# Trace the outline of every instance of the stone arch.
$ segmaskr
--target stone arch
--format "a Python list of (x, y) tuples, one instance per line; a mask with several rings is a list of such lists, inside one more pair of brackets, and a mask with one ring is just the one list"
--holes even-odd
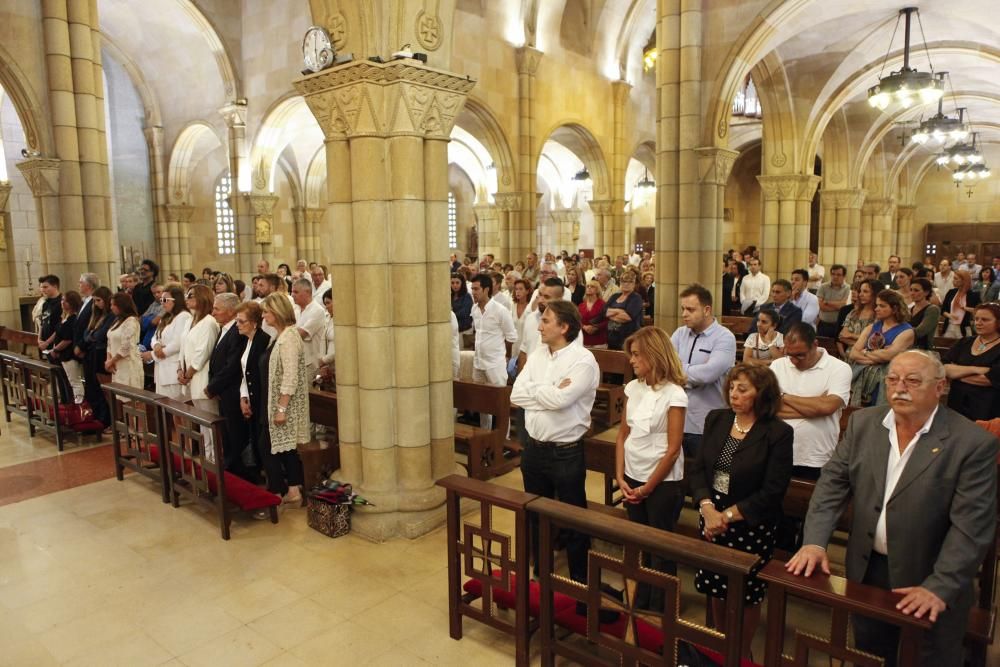
[(112, 58), (120, 64), (127, 73), (143, 104), (144, 110), (146, 127), (158, 127), (163, 125), (159, 102), (154, 91), (149, 84), (139, 67), (132, 58), (125, 53), (108, 35), (102, 32), (101, 36), (102, 46)]
[(455, 125), (467, 131), (480, 141), (493, 158), (497, 172), (497, 183), (499, 192), (511, 192), (517, 188), (517, 176), (515, 160), (506, 134), (496, 117), (484, 102), (470, 94), (456, 120)]
[[(798, 153), (800, 146), (798, 139), (796, 119), (790, 83), (787, 78), (785, 68), (777, 52), (771, 51), (756, 64), (750, 73), (757, 90), (762, 112), (762, 137), (767, 140), (762, 142), (762, 174), (799, 173), (793, 168), (800, 162)], [(812, 173), (810, 169), (801, 173)]]
[(54, 145), (50, 126), (43, 109), (28, 79), (12, 57), (0, 43), (0, 85), (10, 97), (24, 133), (26, 143), (29, 149), (37, 151), (44, 156), (54, 156)]
[(655, 178), (655, 167), (656, 151), (655, 142), (651, 140), (646, 140), (637, 144), (630, 154), (630, 158), (639, 161), (645, 168), (649, 170), (651, 177)]
[(626, 79), (631, 65), (630, 60), (637, 42), (642, 45), (646, 43), (656, 26), (655, 0), (631, 0), (631, 4), (625, 13), (619, 29), (613, 56), (618, 79)]
[(286, 147), (293, 143), (307, 142), (311, 139), (317, 146), (323, 146), (323, 134), (318, 123), (301, 95), (290, 92), (273, 103), (264, 115), (259, 128), (254, 138), (250, 152), (250, 167), (252, 174), (252, 189), (256, 192), (273, 192), (273, 178), (276, 162)]
[(171, 152), (168, 170), (168, 199), (173, 203), (187, 204), (190, 197), (190, 174), (200, 161), (207, 155), (224, 144), (210, 125), (202, 121), (197, 121), (188, 125), (180, 132)]
[(563, 145), (577, 155), (589, 172), (594, 185), (593, 190), (595, 199), (606, 199), (612, 196), (611, 180), (608, 165), (599, 141), (591, 131), (574, 119), (567, 119), (555, 123), (547, 132), (543, 133), (541, 142), (536, 148), (536, 165), (540, 157), (545, 141), (552, 140)]
[(325, 146), (320, 146), (307, 167), (304, 187), (305, 199), (305, 206), (313, 208), (327, 208), (326, 195), (327, 163)]
[(220, 37), (214, 25), (198, 7), (193, 0), (178, 0), (179, 4), (198, 28), (215, 57), (224, 88), (225, 99), (230, 100), (243, 98), (243, 87), (237, 75), (232, 57), (227, 47)]

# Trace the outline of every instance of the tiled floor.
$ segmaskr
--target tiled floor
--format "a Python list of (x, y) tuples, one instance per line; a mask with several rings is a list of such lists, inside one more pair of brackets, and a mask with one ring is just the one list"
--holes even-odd
[[(214, 518), (193, 507), (173, 508), (160, 502), (159, 494), (150, 481), (132, 475), (123, 482), (110, 478), (0, 506), (0, 666), (89, 665), (301, 665), (321, 663), (351, 665), (513, 665), (513, 643), (507, 635), (468, 620), (463, 641), (454, 641), (448, 636), (445, 540), (443, 527), (421, 538), (375, 545), (351, 534), (333, 541), (307, 527), (303, 510), (283, 511), (279, 525), (237, 518), (230, 542), (220, 540)], [(49, 473), (60, 474), (93, 458), (111, 457), (106, 447), (55, 456), (55, 445), (45, 437), (27, 443), (15, 424), (7, 425), (0, 439), (0, 486), (5, 468), (16, 469), (27, 459), (50, 461)], [(696, 620), (703, 614), (697, 595), (684, 595), (685, 615)], [(587, 490), (591, 498), (602, 498), (601, 479), (591, 474)], [(826, 634), (823, 620), (814, 614), (803, 620), (810, 630)], [(520, 475), (516, 470), (498, 481), (519, 489)], [(498, 515), (497, 528), (509, 531), (509, 521)], [(763, 655), (762, 635), (758, 633), (754, 653)], [(532, 643), (534, 663), (539, 662), (537, 637)], [(684, 589), (694, 589), (686, 572)]]

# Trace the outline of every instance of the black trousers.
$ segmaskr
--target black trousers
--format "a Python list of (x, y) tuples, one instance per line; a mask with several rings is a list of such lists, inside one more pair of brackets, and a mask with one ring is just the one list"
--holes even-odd
[[(521, 470), (525, 492), (535, 494), (585, 508), (587, 504), (585, 487), (586, 471), (582, 440), (570, 446), (557, 447), (540, 443), (529, 436), (521, 457)], [(567, 556), (571, 578), (575, 581), (587, 582), (587, 563), (590, 540), (588, 535), (575, 531), (568, 531)], [(537, 517), (528, 512), (531, 541), (531, 551), (535, 574), (539, 574), (539, 530)]]
[[(676, 509), (683, 501), (684, 495), (681, 481), (663, 481), (656, 486), (649, 495), (639, 503), (624, 503), (628, 517), (631, 521), (670, 532), (674, 531), (676, 524)], [(637, 585), (636, 602), (638, 607), (661, 611), (664, 605), (664, 590), (641, 582)], [(644, 553), (642, 557), (642, 565), (675, 576), (677, 572), (676, 563), (655, 555)], [(624, 480), (633, 490), (644, 483), (626, 475)]]
[(97, 376), (99, 363), (101, 372), (104, 371), (103, 363), (107, 352), (103, 350), (89, 351), (84, 360), (84, 394), (86, 399), (93, 411), (94, 417), (106, 426), (111, 426), (111, 416), (109, 407)]
[[(963, 641), (971, 600), (971, 591), (968, 604), (950, 607), (938, 617), (931, 631), (925, 634), (920, 649), (920, 666), (925, 667), (961, 667), (964, 663)], [(886, 667), (897, 667), (900, 632), (898, 627), (872, 619), (856, 615), (852, 619), (856, 647), (862, 650), (884, 658)], [(868, 568), (863, 583), (891, 590), (888, 558), (873, 551), (870, 555)]]
[(261, 425), (259, 430), (258, 453), (261, 459), (267, 480), (267, 488), (270, 492), (280, 495), (285, 495), (291, 486), (302, 486), (304, 482), (304, 472), (302, 462), (297, 450), (275, 453), (271, 453), (271, 441), (268, 426)]

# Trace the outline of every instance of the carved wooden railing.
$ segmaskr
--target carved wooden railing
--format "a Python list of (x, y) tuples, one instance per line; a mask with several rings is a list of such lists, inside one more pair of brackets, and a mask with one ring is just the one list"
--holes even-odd
[(25, 371), (21, 362), (29, 358), (18, 353), (9, 351), (1, 351), (0, 356), (0, 384), (2, 384), (3, 402), (6, 422), (10, 422), (12, 413), (20, 415), (27, 420), (29, 416), (29, 406), (27, 398), (27, 385)]
[[(884, 589), (849, 581), (840, 577), (815, 573), (808, 578), (787, 573), (782, 562), (773, 561), (761, 570), (760, 578), (768, 582), (768, 609), (765, 666), (774, 667), (792, 665), (804, 667), (810, 664), (810, 653), (817, 653), (865, 667), (880, 667), (883, 661), (848, 645), (849, 616), (856, 614), (900, 627), (899, 665), (917, 665), (921, 634), (933, 625), (926, 619), (919, 619), (901, 613), (894, 607), (901, 596)], [(786, 620), (789, 598), (797, 598), (829, 608), (832, 614), (829, 637), (825, 638), (799, 630), (794, 630), (793, 655), (783, 655), (787, 635)]]
[(170, 502), (168, 457), (163, 456), (162, 435), (164, 428), (158, 403), (163, 397), (147, 391), (118, 383), (109, 383), (102, 386), (108, 398), (112, 419), (112, 444), (117, 480), (123, 480), (125, 467), (145, 476), (160, 484), (163, 503)]
[[(528, 565), (528, 536), (526, 506), (538, 496), (457, 475), (451, 475), (436, 482), (447, 490), (447, 540), (450, 637), (461, 640), (463, 617), (467, 617), (515, 636), (516, 665), (529, 665), (528, 647), (531, 634), (537, 626), (537, 621), (531, 621), (528, 606), (529, 570)], [(497, 588), (514, 594), (514, 621), (510, 622), (498, 617), (494, 612), (493, 590)], [(514, 536), (497, 531), (494, 525), (494, 507), (514, 514)], [(480, 525), (463, 523), (460, 504), (463, 499), (478, 504)], [(463, 576), (480, 584), (481, 595), (464, 594)], [(499, 577), (493, 574), (498, 569)]]

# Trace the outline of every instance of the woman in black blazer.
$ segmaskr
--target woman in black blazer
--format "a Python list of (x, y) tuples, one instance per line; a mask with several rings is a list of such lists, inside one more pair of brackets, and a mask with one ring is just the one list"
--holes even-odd
[[(248, 421), (251, 450), (257, 454), (257, 467), (259, 468), (262, 461), (258, 446), (260, 439), (260, 415), (266, 414), (265, 405), (268, 398), (261, 390), (259, 361), (270, 343), (270, 336), (259, 327), (262, 321), (262, 310), (258, 303), (251, 301), (242, 303), (237, 307), (236, 325), (240, 334), (248, 340), (241, 357), (242, 373), (242, 382), (240, 390), (240, 404), (243, 415)], [(267, 511), (261, 510), (254, 513), (254, 518), (267, 518)]]
[[(776, 417), (781, 404), (780, 389), (776, 378), (767, 366), (739, 364), (730, 371), (724, 389), (724, 396), (730, 408), (711, 411), (706, 418), (702, 443), (693, 460), (690, 473), (691, 493), (701, 512), (700, 527), (705, 538), (717, 544), (751, 553), (761, 558), (758, 569), (771, 559), (782, 514), (782, 503), (792, 474), (793, 456), (793, 428)], [(751, 575), (745, 593), (745, 609), (743, 655), (749, 656), (751, 643), (760, 618), (760, 604), (766, 592), (766, 584)], [(725, 617), (726, 577), (701, 569), (696, 576), (696, 590), (712, 597), (713, 618)]]

